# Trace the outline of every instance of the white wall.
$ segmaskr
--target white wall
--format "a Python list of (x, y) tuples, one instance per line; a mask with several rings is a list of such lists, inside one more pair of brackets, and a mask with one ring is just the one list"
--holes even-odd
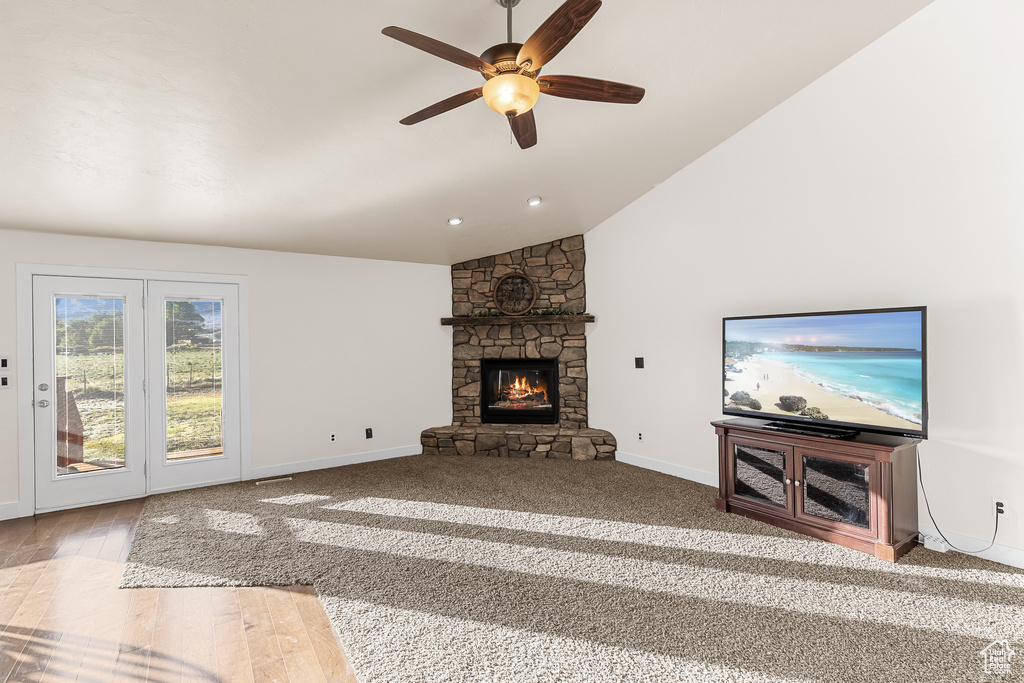
[[(930, 438), (919, 448), (925, 481), (940, 528), (986, 542), (992, 535), (991, 497), (1003, 496), (1009, 511), (1001, 521), (998, 544), (1022, 550), (1020, 516), (1024, 511), (1024, 401), (1024, 168), (1024, 5), (1017, 0), (939, 0), (587, 234), (589, 307), (598, 319), (589, 337), (591, 424), (614, 432), (621, 450), (716, 478), (717, 448), (710, 420), (720, 419), (722, 316), (915, 305), (928, 305)], [(633, 370), (633, 357), (646, 356), (646, 370)], [(931, 525), (921, 504), (921, 526)]]
[[(0, 230), (0, 355), (10, 357), (17, 368), (16, 263), (30, 263), (246, 275), (249, 280), (252, 466), (273, 473), (297, 464), (354, 454), (419, 445), (420, 430), (451, 422), (450, 385), (451, 331), (441, 326), (438, 319), (450, 314), (450, 269), (442, 266), (199, 246), (63, 236)], [(31, 410), (17, 404), (17, 390), (0, 391), (0, 506), (18, 500), (18, 410)], [(364, 427), (373, 427), (374, 439), (364, 439)], [(328, 441), (331, 431), (339, 435), (336, 443)], [(31, 381), (14, 373), (15, 381)]]

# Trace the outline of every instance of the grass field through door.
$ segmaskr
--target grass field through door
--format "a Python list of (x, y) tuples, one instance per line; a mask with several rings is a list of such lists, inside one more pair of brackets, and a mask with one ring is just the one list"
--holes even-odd
[[(186, 347), (179, 346), (168, 349), (166, 382), (167, 390), (167, 450), (171, 454), (219, 447), (222, 443), (222, 376), (220, 348)], [(57, 375), (65, 377), (65, 390), (73, 396), (84, 425), (84, 458), (86, 462), (107, 462), (124, 460), (124, 418), (123, 353), (117, 352), (59, 354)]]

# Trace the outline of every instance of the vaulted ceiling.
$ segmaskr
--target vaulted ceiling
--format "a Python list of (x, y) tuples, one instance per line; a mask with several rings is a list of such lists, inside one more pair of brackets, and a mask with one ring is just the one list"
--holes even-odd
[[(0, 228), (231, 246), (445, 264), (589, 230), (928, 4), (931, 0), (609, 0), (576, 38), (545, 67), (545, 73), (582, 75), (645, 86), (647, 93), (640, 105), (613, 105), (545, 97), (535, 106), (539, 144), (523, 151), (511, 141), (508, 123), (480, 100), (408, 128), (399, 119), (438, 100), (483, 84), (480, 75), (380, 35), (383, 27), (394, 24), (476, 53), (505, 40), (505, 10), (493, 0), (274, 1), (230, 0), (35, 0), (0, 4)], [(521, 42), (560, 4), (560, 0), (524, 0), (514, 9), (514, 39)], [(532, 194), (545, 198), (537, 208), (525, 204)], [(457, 228), (445, 223), (451, 215), (465, 219)]]

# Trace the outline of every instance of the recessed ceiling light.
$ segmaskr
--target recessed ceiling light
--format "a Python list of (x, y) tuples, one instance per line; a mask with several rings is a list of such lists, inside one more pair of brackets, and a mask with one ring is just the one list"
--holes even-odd
[(447, 219), (447, 223), (452, 226), (460, 225), (464, 220), (460, 217), (452, 217)]
[(532, 206), (536, 206), (542, 203), (542, 197), (538, 196), (531, 196), (527, 201), (528, 205)]

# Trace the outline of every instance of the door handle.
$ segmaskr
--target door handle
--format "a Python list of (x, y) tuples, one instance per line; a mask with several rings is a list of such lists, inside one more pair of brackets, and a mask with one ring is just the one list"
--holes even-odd
[(49, 401), (44, 399), (43, 399), (36, 402), (36, 405), (41, 408), (45, 408), (49, 406)]

